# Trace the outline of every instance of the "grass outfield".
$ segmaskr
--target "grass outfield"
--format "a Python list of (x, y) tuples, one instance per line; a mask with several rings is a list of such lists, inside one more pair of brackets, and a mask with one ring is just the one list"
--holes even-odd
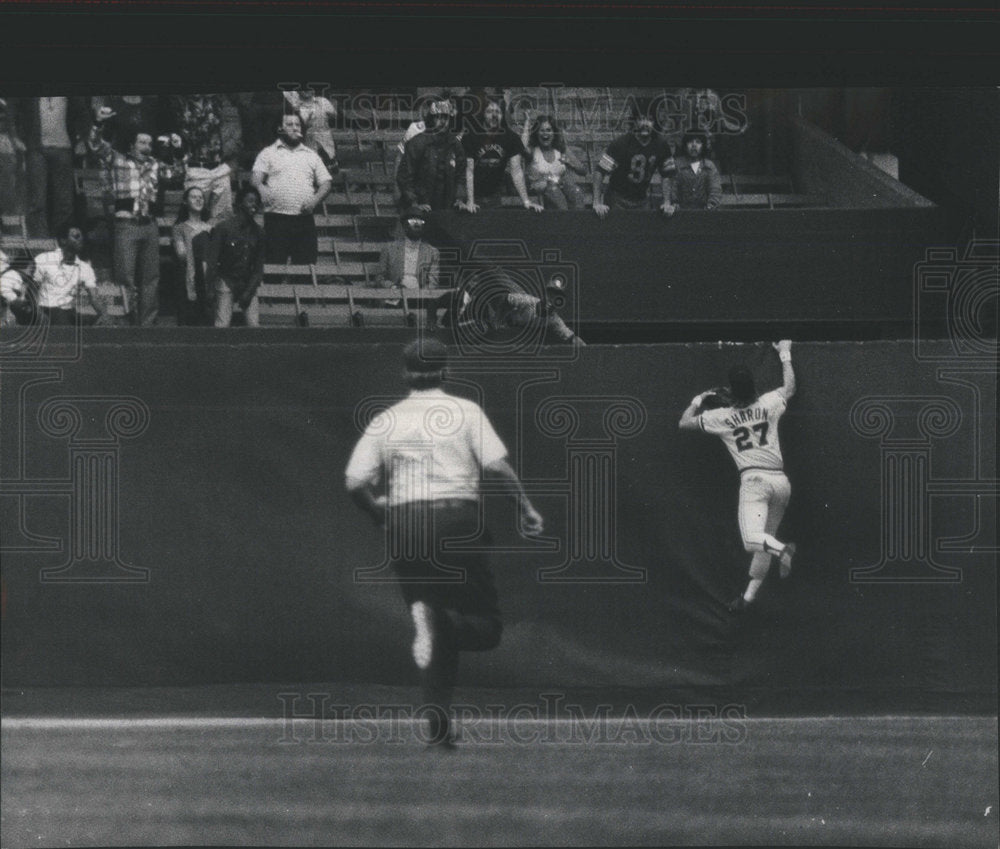
[(514, 720), (465, 725), (458, 752), (426, 751), (413, 723), (220, 718), (76, 719), (17, 717), (2, 721), (2, 846), (175, 845), (525, 845), (790, 844), (966, 847), (998, 846), (997, 722), (995, 718), (921, 717), (750, 719), (739, 725), (686, 721), (610, 723), (603, 729), (564, 721)]

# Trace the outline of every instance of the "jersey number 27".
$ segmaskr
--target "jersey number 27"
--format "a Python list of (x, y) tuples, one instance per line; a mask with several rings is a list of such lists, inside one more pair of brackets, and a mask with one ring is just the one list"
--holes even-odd
[[(741, 452), (751, 448), (761, 446), (768, 446), (767, 436), (768, 428), (768, 422), (762, 422), (752, 426), (752, 428), (740, 427), (733, 430), (733, 435), (737, 449)], [(758, 436), (756, 446), (755, 445), (751, 430), (755, 432)]]

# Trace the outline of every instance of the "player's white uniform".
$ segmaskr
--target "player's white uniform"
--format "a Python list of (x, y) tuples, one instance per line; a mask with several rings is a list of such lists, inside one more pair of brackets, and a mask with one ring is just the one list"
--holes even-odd
[(785, 512), (791, 493), (790, 483), (784, 473), (778, 430), (778, 423), (788, 404), (781, 391), (775, 390), (763, 395), (747, 407), (727, 407), (706, 411), (698, 417), (701, 430), (721, 437), (741, 473), (739, 508), (739, 525), (744, 544), (747, 549), (774, 553), (775, 540), (771, 542)]

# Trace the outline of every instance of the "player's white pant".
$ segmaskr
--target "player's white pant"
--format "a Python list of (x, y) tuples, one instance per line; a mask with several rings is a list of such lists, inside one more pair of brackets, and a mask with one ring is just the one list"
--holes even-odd
[(790, 498), (791, 490), (790, 484), (784, 472), (752, 469), (742, 472), (739, 502), (739, 526), (745, 549), (755, 552), (750, 568), (750, 575), (754, 578), (762, 579), (766, 576), (772, 555), (780, 552), (785, 545), (774, 537), (783, 517)]

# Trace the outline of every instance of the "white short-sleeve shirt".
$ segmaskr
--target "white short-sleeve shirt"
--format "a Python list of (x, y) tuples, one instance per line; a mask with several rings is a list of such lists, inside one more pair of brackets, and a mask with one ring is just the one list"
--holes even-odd
[(355, 447), (345, 471), (348, 487), (352, 488), (363, 481), (374, 486), (386, 485), (389, 505), (448, 498), (478, 500), (481, 470), (505, 458), (508, 452), (486, 415), (476, 403), (449, 395), (439, 388), (412, 391), (408, 397), (373, 418)]
[(701, 428), (707, 433), (714, 434), (722, 439), (740, 471), (750, 468), (783, 471), (783, 462), (777, 425), (788, 404), (781, 391), (775, 390), (762, 395), (753, 403), (745, 407), (727, 407), (706, 411), (698, 417)]
[(97, 285), (96, 276), (90, 263), (77, 257), (72, 263), (64, 262), (61, 249), (40, 254), (35, 257), (35, 278), (39, 285), (38, 294), (39, 307), (65, 309), (70, 309), (75, 306), (74, 300), (80, 288), (96, 289)]
[(259, 153), (251, 170), (266, 175), (266, 185), (262, 191), (264, 212), (287, 215), (302, 215), (302, 205), (311, 199), (321, 184), (332, 181), (332, 177), (317, 153), (303, 144), (291, 148), (280, 139)]

